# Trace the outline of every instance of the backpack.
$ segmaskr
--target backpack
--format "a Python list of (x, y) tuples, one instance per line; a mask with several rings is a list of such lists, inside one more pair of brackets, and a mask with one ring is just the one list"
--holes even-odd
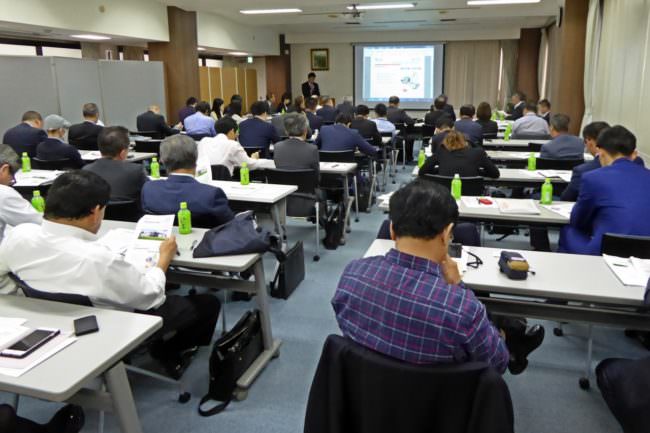
[(358, 176), (357, 181), (358, 210), (361, 212), (370, 212), (370, 208), (375, 201), (374, 195), (370, 200), (371, 190), (371, 184), (369, 179), (365, 176)]
[(345, 207), (343, 203), (340, 203), (332, 209), (328, 215), (324, 223), (324, 226), (326, 233), (323, 243), (326, 249), (333, 250), (337, 249), (343, 236), (345, 221)]

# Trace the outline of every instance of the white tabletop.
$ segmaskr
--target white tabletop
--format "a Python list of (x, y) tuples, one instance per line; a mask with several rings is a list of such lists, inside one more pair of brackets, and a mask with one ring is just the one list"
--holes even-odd
[[(541, 174), (539, 170), (532, 170), (512, 168), (499, 168), (500, 176), (497, 180), (501, 181), (518, 182), (539, 182), (540, 184), (544, 182), (546, 178)], [(571, 170), (553, 170), (553, 172), (566, 176), (570, 179), (572, 172)], [(567, 183), (565, 180), (557, 176), (549, 177), (553, 183)], [(492, 179), (486, 178), (486, 182)], [(541, 170), (543, 172), (549, 170)]]
[(507, 141), (503, 139), (483, 139), (483, 147), (504, 147), (502, 146), (528, 148), (529, 143), (544, 144), (550, 140), (542, 140), (520, 139), (511, 139)]
[(52, 182), (55, 179), (60, 175), (64, 173), (64, 171), (42, 170), (34, 169), (28, 172), (23, 172), (20, 169), (15, 175), (16, 181), (13, 186), (16, 187), (27, 187), (38, 186)]
[[(529, 263), (531, 270), (535, 271), (535, 275), (531, 275), (525, 280), (511, 280), (499, 271), (498, 262), (501, 249), (477, 247), (466, 247), (484, 262), (478, 269), (469, 268), (463, 277), (464, 283), (474, 289), (510, 295), (551, 298), (566, 300), (636, 306), (643, 305), (644, 288), (623, 285), (608, 267), (601, 256), (576, 255), (544, 252), (519, 251)], [(375, 240), (364, 256), (384, 255), (395, 244), (392, 240)], [(581, 273), (580, 270), (589, 270)]]
[(357, 163), (351, 163), (329, 162), (320, 162), (320, 170), (321, 174), (336, 174), (341, 175), (345, 174), (352, 173), (357, 169)]
[[(250, 268), (259, 258), (260, 254), (248, 254), (218, 257), (198, 258), (192, 258), (193, 250), (192, 245), (198, 245), (207, 229), (199, 228), (193, 228), (191, 234), (183, 235), (178, 234), (178, 228), (174, 227), (179, 254), (173, 259), (172, 265), (204, 270), (214, 270), (236, 272), (241, 272)], [(107, 220), (104, 220), (98, 235), (101, 236), (110, 230), (116, 228), (135, 229), (137, 223)]]
[[(524, 150), (525, 151), (518, 151), (514, 150), (510, 151), (494, 150), (487, 150), (486, 152), (489, 157), (493, 159), (504, 160), (520, 161), (527, 160), (531, 153)], [(587, 161), (593, 160), (594, 156), (586, 152), (584, 155), (584, 160)], [(540, 158), (540, 152), (535, 152), (534, 154), (536, 158)]]
[(251, 183), (248, 185), (241, 185), (240, 182), (230, 181), (212, 181), (211, 184), (222, 189), (229, 200), (236, 201), (261, 203), (268, 204), (273, 204), (285, 198), (294, 192), (299, 188), (294, 185), (287, 185), (260, 183)]
[(95, 315), (99, 326), (99, 332), (80, 337), (73, 343), (24, 374), (17, 378), (0, 375), (0, 390), (55, 401), (67, 400), (85, 384), (102, 373), (124, 357), (162, 326), (162, 318), (155, 316), (122, 312), (26, 298), (21, 296), (4, 296), (0, 305), (0, 316), (27, 319), (27, 326), (56, 328), (65, 331), (73, 331), (73, 320), (90, 315)]
[[(144, 152), (138, 152), (130, 151), (128, 154), (127, 161), (132, 162), (136, 162), (150, 159), (154, 157), (158, 157), (156, 153)], [(84, 161), (93, 161), (101, 158), (101, 155), (99, 151), (84, 150), (80, 150), (81, 156)]]

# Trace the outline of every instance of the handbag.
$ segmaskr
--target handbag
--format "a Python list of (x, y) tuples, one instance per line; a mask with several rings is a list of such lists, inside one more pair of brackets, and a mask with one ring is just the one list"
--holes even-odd
[(270, 292), (271, 296), (276, 298), (287, 299), (304, 279), (305, 275), (305, 268), (303, 242), (299, 241), (290, 249), (286, 253), (286, 260), (280, 263), (273, 280), (270, 284)]
[(334, 208), (326, 218), (324, 226), (326, 233), (323, 243), (326, 249), (331, 250), (337, 249), (340, 244), (343, 234), (345, 222), (345, 206), (341, 203)]
[[(233, 328), (215, 342), (212, 351), (209, 364), (210, 381), (208, 393), (201, 398), (198, 408), (199, 414), (205, 417), (214, 415), (223, 411), (231, 402), (236, 385), (238, 379), (264, 350), (259, 313), (259, 310), (247, 311), (240, 319)], [(221, 401), (217, 405), (209, 409), (202, 409), (203, 404), (211, 400)]]

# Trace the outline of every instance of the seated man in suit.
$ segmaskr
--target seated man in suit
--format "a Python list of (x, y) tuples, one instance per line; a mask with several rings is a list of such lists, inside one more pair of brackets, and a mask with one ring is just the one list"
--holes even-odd
[(10, 232), (0, 247), (0, 294), (14, 294), (17, 288), (7, 274), (12, 273), (36, 290), (51, 293), (66, 293), (87, 296), (96, 307), (142, 312), (163, 317), (163, 328), (156, 334), (162, 336), (177, 331), (169, 340), (154, 342), (151, 355), (162, 361), (170, 375), (179, 378), (188, 362), (187, 354), (196, 353), (196, 346), (210, 344), (220, 309), (219, 299), (211, 295), (169, 296), (165, 294), (166, 272), (177, 250), (174, 236), (160, 242), (158, 262), (146, 270), (139, 268), (124, 260), (122, 255), (97, 242), (97, 234), (102, 223), (105, 208), (110, 196), (110, 185), (99, 176), (89, 171), (75, 170), (63, 174), (54, 181), (47, 197), (43, 225), (22, 224)]
[(336, 111), (334, 107), (333, 108), (333, 103), (332, 99), (328, 97), (324, 97), (322, 103), (322, 107), (317, 110), (317, 115), (322, 119), (324, 123), (334, 123), (336, 118)]
[(523, 116), (523, 111), (526, 101), (525, 95), (521, 92), (515, 92), (511, 97), (511, 103), (513, 107), (512, 113), (505, 118), (508, 120), (517, 120)]
[(324, 126), (317, 138), (315, 143), (318, 148), (323, 151), (356, 151), (358, 150), (367, 155), (372, 156), (376, 155), (377, 149), (368, 143), (356, 130), (350, 129), (351, 117), (345, 114), (339, 114), (336, 120), (336, 124)]
[(353, 104), (352, 103), (352, 97), (350, 96), (346, 96), (343, 98), (343, 102), (337, 105), (336, 108), (337, 115), (340, 114), (346, 114), (350, 116), (352, 118), (354, 118), (355, 112), (355, 108)]
[(453, 105), (449, 104), (448, 101), (448, 96), (444, 94), (442, 94), (438, 97), (444, 99), (444, 110), (455, 123), (456, 117), (456, 116)]
[(94, 162), (83, 167), (83, 169), (97, 174), (109, 183), (111, 190), (110, 201), (123, 201), (132, 200), (139, 203), (142, 187), (148, 180), (142, 164), (127, 162), (129, 146), (129, 131), (125, 128), (120, 126), (104, 127), (98, 138), (98, 144), (102, 157)]
[(96, 104), (92, 103), (85, 103), (82, 109), (82, 113), (84, 120), (84, 122), (70, 126), (68, 134), (68, 139), (70, 144), (80, 149), (87, 150), (98, 150), (98, 144), (97, 140), (99, 135), (103, 128), (103, 126), (98, 124), (99, 118), (99, 110)]
[(358, 105), (356, 108), (356, 117), (351, 121), (350, 128), (357, 130), (362, 137), (366, 139), (372, 138), (372, 142), (375, 147), (382, 147), (382, 139), (377, 127), (377, 124), (368, 119), (370, 111), (367, 105)]
[(629, 235), (650, 236), (650, 193), (650, 170), (630, 160), (634, 155), (636, 148), (636, 137), (623, 126), (615, 126), (601, 132), (597, 141), (600, 162), (602, 168), (585, 173), (582, 178), (578, 199), (571, 213), (570, 224), (562, 228), (559, 241), (559, 252), (597, 255), (601, 254), (602, 235), (606, 233)]
[(18, 155), (22, 155), (23, 152), (27, 152), (30, 158), (36, 156), (36, 146), (47, 138), (47, 133), (42, 129), (43, 125), (43, 120), (40, 114), (35, 111), (28, 111), (23, 114), (21, 123), (18, 125), (7, 130), (4, 135), (2, 143), (10, 146)]
[(547, 99), (543, 99), (538, 102), (538, 114), (542, 119), (546, 121), (547, 125), (550, 125), (550, 120), (551, 114), (550, 112), (551, 108), (551, 104), (549, 100)]
[(305, 101), (305, 113), (307, 117), (309, 123), (310, 129), (313, 133), (316, 131), (320, 131), (323, 125), (323, 121), (316, 113), (318, 102), (317, 98), (310, 98)]
[(189, 97), (186, 101), (185, 106), (179, 110), (178, 117), (180, 122), (184, 125), (184, 120), (188, 117), (196, 112), (196, 106), (199, 102), (196, 97)]
[(554, 114), (551, 119), (550, 134), (553, 139), (542, 145), (540, 153), (541, 158), (565, 160), (576, 160), (584, 158), (584, 145), (583, 140), (579, 137), (569, 134), (569, 126), (570, 118), (564, 114)]
[(166, 122), (164, 116), (160, 114), (160, 107), (157, 105), (150, 105), (147, 112), (144, 113), (137, 116), (137, 127), (138, 131), (149, 132), (154, 132), (158, 133), (160, 137), (164, 137), (177, 134), (179, 133), (183, 126), (180, 121), (173, 129)]
[(549, 132), (549, 128), (547, 122), (536, 114), (537, 106), (531, 102), (524, 103), (523, 116), (514, 122), (512, 130), (512, 138), (548, 138)]
[(267, 106), (265, 102), (261, 101), (256, 101), (251, 106), (251, 113), (254, 117), (242, 121), (239, 125), (239, 141), (244, 148), (258, 148), (262, 149), (262, 158), (268, 158), (270, 154), (269, 149), (270, 145), (279, 141), (279, 136), (276, 129), (272, 123), (268, 122), (268, 115), (266, 110)]
[(390, 234), (396, 245), (386, 255), (354, 260), (344, 269), (332, 301), (338, 324), (343, 334), (357, 343), (388, 356), (413, 364), (446, 364), (478, 361), (487, 363), (502, 374), (509, 366), (512, 373), (521, 373), (527, 365), (526, 356), (542, 343), (544, 329), (536, 325), (531, 331), (515, 330), (509, 326), (507, 320), (497, 327), (490, 322), (485, 307), (463, 283), (456, 262), (447, 254), (452, 232), (458, 218), (458, 208), (448, 189), (425, 179), (417, 179), (396, 192), (390, 197)]
[(215, 121), (210, 115), (211, 108), (208, 102), (202, 101), (196, 105), (196, 112), (185, 118), (183, 122), (187, 134), (198, 140), (206, 136), (214, 137), (216, 134), (214, 127)]
[(445, 100), (442, 96), (435, 99), (434, 104), (430, 107), (430, 111), (425, 114), (424, 123), (427, 125), (435, 126), (439, 118), (444, 115), (449, 115), (447, 110), (445, 110)]
[[(399, 108), (400, 100), (398, 96), (391, 96), (389, 99), (389, 103), (387, 109), (387, 118), (389, 121), (397, 126), (397, 124), (404, 124), (407, 128), (411, 127), (415, 124), (415, 120), (408, 115), (405, 110)], [(414, 139), (404, 135), (400, 140), (405, 140), (405, 148), (406, 156), (405, 160), (408, 164), (413, 158), (413, 149)], [(400, 155), (397, 159), (403, 159)]]
[(317, 178), (320, 177), (319, 155), (318, 148), (313, 144), (305, 142), (309, 129), (308, 121), (305, 116), (297, 113), (288, 113), (283, 116), (286, 131), (290, 139), (278, 142), (275, 146), (274, 153), (274, 161), (277, 168), (282, 169), (313, 169)]
[(66, 134), (66, 130), (70, 127), (70, 123), (60, 116), (53, 114), (46, 117), (44, 121), (44, 128), (47, 132), (48, 137), (42, 142), (38, 144), (36, 151), (36, 158), (47, 161), (62, 160), (70, 160), (70, 167), (81, 168), (83, 165), (83, 161), (79, 152), (76, 148), (64, 142), (63, 139)]
[(455, 122), (449, 116), (446, 115), (439, 117), (435, 126), (436, 126), (433, 137), (431, 139), (432, 153), (436, 153), (442, 145), (444, 140), (447, 135), (453, 128)]
[(8, 226), (12, 227), (24, 223), (40, 224), (42, 220), (41, 214), (35, 210), (31, 203), (23, 198), (12, 186), (15, 182), (14, 174), (20, 169), (20, 158), (12, 148), (4, 144), (0, 144), (0, 243), (2, 242), (5, 232), (5, 228)]
[(454, 129), (464, 134), (473, 147), (480, 147), (483, 143), (483, 129), (481, 125), (473, 120), (476, 111), (474, 106), (470, 104), (467, 104), (460, 107), (460, 116), (461, 118), (454, 123)]
[(235, 167), (241, 167), (242, 163), (247, 163), (248, 168), (252, 170), (265, 167), (274, 168), (273, 161), (266, 159), (260, 159), (259, 152), (255, 152), (249, 157), (240, 143), (236, 141), (236, 135), (237, 125), (235, 121), (228, 117), (224, 117), (216, 122), (215, 128), (217, 133), (217, 137), (207, 137), (202, 139), (198, 144), (198, 149), (199, 159), (207, 159), (211, 165), (222, 165), (226, 167), (232, 176)]
[(375, 117), (372, 121), (377, 125), (377, 128), (380, 134), (388, 133), (392, 133), (394, 138), (397, 132), (394, 124), (388, 120), (387, 115), (387, 108), (385, 104), (379, 103), (374, 107)]
[(167, 138), (160, 144), (160, 160), (166, 165), (169, 175), (167, 180), (159, 180), (147, 182), (142, 189), (141, 201), (144, 212), (155, 214), (176, 214), (180, 207), (180, 202), (185, 202), (193, 217), (197, 217), (209, 222), (215, 227), (230, 221), (233, 217), (233, 213), (229, 207), (227, 197), (220, 188), (198, 182), (194, 177), (196, 170), (198, 156), (197, 143), (189, 137), (184, 135), (176, 135)]

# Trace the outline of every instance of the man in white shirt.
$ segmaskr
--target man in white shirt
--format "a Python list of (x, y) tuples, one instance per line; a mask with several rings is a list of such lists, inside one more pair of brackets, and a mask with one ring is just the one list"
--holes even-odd
[(526, 103), (523, 110), (523, 116), (514, 122), (512, 132), (512, 138), (546, 138), (550, 135), (549, 126), (545, 120), (537, 115), (537, 106), (533, 103)]
[(14, 174), (21, 168), (18, 162), (18, 156), (10, 146), (4, 144), (0, 144), (0, 244), (4, 237), (6, 227), (26, 223), (40, 224), (42, 220), (42, 216), (18, 192), (11, 187), (15, 182)]
[(371, 121), (374, 121), (380, 134), (385, 133), (392, 133), (393, 137), (395, 136), (397, 132), (394, 124), (390, 122), (387, 118), (387, 108), (385, 104), (380, 103), (375, 106), (374, 110), (376, 117)]
[(96, 235), (100, 228), (110, 196), (110, 186), (104, 179), (92, 172), (78, 170), (65, 173), (55, 180), (48, 193), (43, 225), (21, 224), (12, 230), (0, 246), (0, 293), (11, 294), (16, 292), (15, 284), (7, 276), (12, 273), (34, 289), (45, 292), (86, 295), (95, 306), (130, 311), (138, 311), (160, 316), (164, 322), (158, 336), (174, 335), (166, 341), (158, 340), (152, 347), (151, 355), (162, 361), (169, 374), (176, 378), (181, 376), (197, 346), (210, 344), (218, 316), (220, 305), (218, 299), (211, 295), (165, 296), (166, 271), (177, 251), (176, 241), (173, 236), (161, 243), (156, 264), (145, 271), (140, 270), (125, 260), (123, 256), (98, 242)]
[(237, 122), (233, 119), (228, 117), (224, 117), (215, 123), (216, 137), (207, 137), (202, 139), (198, 144), (198, 151), (199, 159), (208, 159), (211, 165), (221, 165), (225, 166), (232, 176), (234, 167), (240, 167), (243, 163), (247, 163), (249, 169), (253, 170), (257, 168), (276, 168), (272, 160), (260, 159), (259, 152), (255, 152), (249, 157), (240, 143), (236, 141)]

